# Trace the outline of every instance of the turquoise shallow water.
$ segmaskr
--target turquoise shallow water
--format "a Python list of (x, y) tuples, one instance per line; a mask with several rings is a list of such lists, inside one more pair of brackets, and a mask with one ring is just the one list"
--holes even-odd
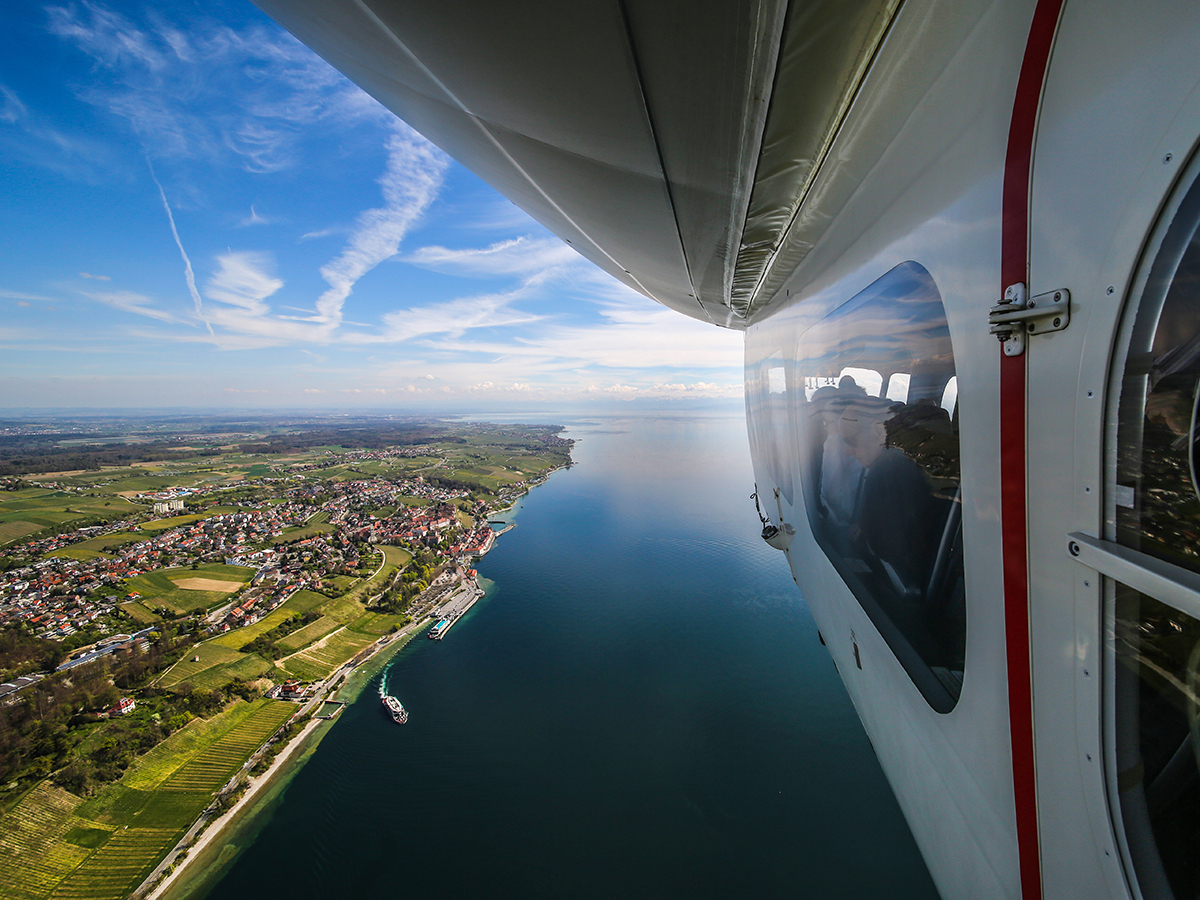
[(380, 676), (411, 712), (408, 726), (393, 725), (372, 688), (347, 708), (282, 796), (256, 838), (203, 895), (213, 898), (535, 898), (936, 897), (936, 892), (783, 559), (761, 542), (749, 494), (753, 483), (742, 420), (629, 418), (572, 422), (578, 466), (556, 474), (504, 519), (518, 522), (479, 566), (494, 586), (441, 643), (418, 639), (398, 654)]

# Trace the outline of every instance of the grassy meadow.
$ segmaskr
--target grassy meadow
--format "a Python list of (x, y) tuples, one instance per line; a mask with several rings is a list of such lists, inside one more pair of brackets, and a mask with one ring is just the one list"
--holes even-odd
[[(254, 568), (207, 563), (194, 568), (162, 569), (144, 573), (124, 581), (126, 593), (136, 592), (141, 596), (134, 598), (149, 610), (164, 607), (175, 613), (186, 613), (198, 610), (206, 611), (226, 601), (235, 592), (248, 583), (255, 573)], [(187, 583), (198, 579), (227, 584), (227, 589), (194, 590), (181, 586), (180, 582)]]

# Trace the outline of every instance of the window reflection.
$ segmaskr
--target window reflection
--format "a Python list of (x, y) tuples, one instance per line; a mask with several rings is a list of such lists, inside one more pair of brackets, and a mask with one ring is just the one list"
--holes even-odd
[(944, 309), (933, 279), (923, 267), (910, 262), (896, 268), (802, 335), (797, 372), (805, 387), (799, 422), (802, 435), (801, 470), (808, 516), (819, 542), (930, 704), (941, 713), (952, 709), (960, 692), (964, 662), (965, 618), (955, 367)]
[[(1122, 377), (1117, 425), (1116, 480), (1111, 500), (1118, 543), (1177, 565), (1200, 572), (1200, 489), (1197, 484), (1200, 401), (1200, 183), (1191, 184), (1167, 227), (1150, 267), (1137, 309)], [(1190, 614), (1119, 584), (1115, 584), (1115, 700), (1113, 712), (1118, 794), (1125, 839), (1143, 898), (1200, 898), (1200, 622)]]
[(1172, 222), (1154, 262), (1139, 309), (1123, 380), (1118, 432), (1118, 462), (1116, 508), (1118, 539), (1123, 544), (1200, 572), (1200, 491), (1197, 486), (1200, 390), (1200, 187), (1192, 186)]
[(1128, 847), (1143, 895), (1148, 900), (1200, 897), (1200, 695), (1200, 621), (1121, 584), (1116, 585), (1115, 641), (1117, 665), (1115, 675), (1117, 784)]

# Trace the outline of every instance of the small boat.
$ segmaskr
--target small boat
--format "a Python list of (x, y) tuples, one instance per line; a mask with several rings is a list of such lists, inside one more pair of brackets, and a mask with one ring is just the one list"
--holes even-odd
[(398, 724), (405, 724), (408, 719), (408, 713), (397, 699), (389, 695), (383, 698), (383, 704), (391, 716), (394, 722)]

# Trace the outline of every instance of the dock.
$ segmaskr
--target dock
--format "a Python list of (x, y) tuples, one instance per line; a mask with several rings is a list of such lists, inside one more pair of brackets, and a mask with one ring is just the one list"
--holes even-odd
[(451, 627), (485, 594), (474, 581), (463, 581), (433, 615), (440, 620), (429, 633), (429, 637), (434, 640), (442, 640)]

